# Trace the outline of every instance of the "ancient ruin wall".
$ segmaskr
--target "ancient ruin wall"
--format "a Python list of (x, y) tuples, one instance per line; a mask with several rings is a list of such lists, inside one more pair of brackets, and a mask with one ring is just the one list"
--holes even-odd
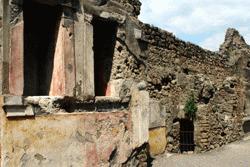
[[(245, 101), (245, 77), (242, 68), (243, 57), (249, 57), (242, 51), (235, 56), (230, 49), (233, 48), (238, 51), (241, 49), (248, 50), (247, 44), (241, 43), (239, 47), (226, 46), (224, 50), (230, 50), (230, 54), (208, 51), (196, 45), (178, 39), (173, 34), (150, 25), (142, 23), (137, 20), (127, 18), (125, 23), (119, 26), (116, 39), (110, 79), (109, 83), (117, 88), (118, 96), (123, 98), (130, 97), (130, 88), (133, 82), (139, 82), (143, 81), (150, 95), (151, 101), (158, 101), (163, 109), (154, 111), (153, 107), (151, 112), (162, 112), (159, 114), (164, 116), (165, 124), (159, 123), (159, 127), (165, 126), (167, 131), (166, 137), (168, 141), (167, 150), (171, 152), (179, 152), (179, 120), (186, 118), (183, 109), (186, 102), (193, 93), (198, 109), (197, 116), (194, 122), (195, 130), (194, 130), (196, 150), (197, 152), (210, 150), (239, 139), (242, 137), (242, 120), (245, 115), (244, 111)], [(141, 31), (141, 35), (135, 39), (130, 38), (131, 34), (136, 35), (137, 30)], [(234, 36), (233, 39), (226, 39), (225, 43), (230, 43), (229, 41), (239, 37)], [(230, 30), (227, 35), (231, 32), (236, 30)], [(238, 60), (233, 60), (238, 56)], [(126, 29), (128, 25), (130, 30)], [(133, 23), (130, 25), (131, 19)]]
[[(151, 98), (159, 100), (166, 109), (166, 124), (168, 132), (167, 135), (168, 143), (167, 150), (173, 152), (179, 152), (178, 133), (175, 128), (177, 124), (172, 121), (185, 118), (183, 109), (185, 104), (188, 99), (193, 93), (198, 109), (197, 116), (194, 122), (195, 130), (194, 130), (196, 149), (197, 152), (210, 150), (216, 148), (233, 141), (240, 139), (242, 135), (242, 119), (244, 115), (244, 86), (243, 82), (244, 78), (238, 74), (237, 69), (239, 65), (233, 65), (229, 63), (229, 59), (232, 59), (232, 55), (221, 54), (205, 50), (193, 44), (179, 40), (172, 34), (147, 24), (142, 24), (143, 36), (143, 40), (148, 42), (147, 59), (146, 59), (148, 67), (147, 75), (148, 89)], [(231, 32), (236, 30), (229, 30), (227, 34)], [(241, 57), (246, 56), (242, 54)]]
[[(10, 97), (14, 102), (2, 101), (6, 114), (2, 110), (3, 130), (7, 135), (2, 135), (2, 163), (11, 163), (19, 165), (23, 163), (47, 164), (50, 159), (60, 165), (60, 155), (64, 156), (63, 163), (73, 162), (78, 164), (87, 162), (84, 155), (95, 155), (90, 161), (99, 165), (123, 164), (128, 166), (134, 162), (139, 147), (143, 145), (143, 153), (145, 149), (145, 143), (150, 142), (150, 155), (157, 155), (162, 153), (166, 150), (172, 152), (180, 152), (180, 120), (186, 118), (183, 109), (187, 100), (194, 95), (198, 110), (194, 123), (195, 147), (195, 152), (207, 151), (242, 138), (242, 121), (244, 114), (246, 84), (247, 78), (247, 64), (249, 57), (249, 48), (238, 34), (230, 35), (235, 30), (230, 30), (220, 53), (211, 52), (203, 49), (193, 44), (179, 40), (171, 33), (138, 21), (137, 18), (140, 8), (139, 0), (101, 1), (89, 1), (80, 1), (82, 11), (75, 10), (75, 6), (70, 6), (70, 11), (76, 11), (77, 20), (70, 18), (63, 21), (64, 24), (74, 22), (74, 30), (71, 35), (65, 32), (65, 37), (69, 37), (74, 50), (71, 54), (65, 54), (66, 59), (74, 57), (76, 72), (71, 74), (76, 76), (75, 85), (70, 85), (70, 98), (61, 97), (56, 101), (46, 97)], [(98, 35), (99, 28), (94, 25), (106, 25), (106, 23), (115, 27), (113, 32), (106, 31), (113, 36), (107, 41), (100, 36), (101, 41), (97, 43), (97, 47), (109, 47), (108, 51), (97, 60), (98, 51), (95, 50), (95, 31)], [(66, 152), (59, 150), (53, 153), (47, 146), (44, 150), (37, 147), (45, 143), (54, 142), (55, 138), (62, 139), (58, 145), (65, 149), (69, 142), (73, 145)], [(104, 71), (95, 70), (103, 74), (102, 80), (93, 79), (94, 61), (103, 62)], [(100, 94), (94, 94), (94, 86), (97, 81), (105, 81), (104, 88)], [(79, 159), (71, 161), (71, 153), (79, 149), (76, 155)], [(141, 160), (136, 161), (145, 165), (146, 158), (144, 153)], [(20, 114), (21, 119), (5, 118)], [(54, 133), (64, 131), (56, 135), (50, 136), (47, 131)], [(15, 137), (16, 133), (23, 138), (20, 141)], [(46, 121), (50, 122), (48, 127), (44, 125)], [(12, 152), (11, 145), (18, 153)], [(66, 53), (68, 48), (61, 47)], [(8, 61), (7, 51), (4, 58)], [(40, 133), (36, 133), (37, 129), (42, 129)], [(8, 73), (8, 66), (3, 72)], [(33, 140), (26, 139), (29, 135)], [(94, 97), (100, 95), (109, 97)], [(64, 65), (67, 71), (69, 66)], [(105, 144), (107, 140), (111, 144)], [(4, 78), (3, 83), (8, 81)], [(81, 148), (77, 146), (80, 142)], [(90, 150), (84, 148), (89, 146)], [(26, 125), (32, 128), (27, 129)], [(67, 130), (67, 126), (72, 128)], [(9, 155), (13, 159), (8, 159)]]

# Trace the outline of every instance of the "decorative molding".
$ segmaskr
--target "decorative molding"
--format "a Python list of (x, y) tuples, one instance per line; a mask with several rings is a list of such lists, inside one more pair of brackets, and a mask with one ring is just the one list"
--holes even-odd
[(34, 107), (30, 105), (26, 105), (24, 104), (24, 100), (22, 96), (5, 96), (4, 99), (4, 103), (3, 108), (6, 113), (6, 115), (8, 118), (15, 117), (19, 117), (34, 116)]

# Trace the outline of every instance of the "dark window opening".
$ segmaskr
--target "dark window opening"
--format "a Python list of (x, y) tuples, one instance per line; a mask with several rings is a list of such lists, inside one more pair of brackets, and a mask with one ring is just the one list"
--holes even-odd
[(52, 75), (54, 59), (55, 48), (59, 26), (61, 16), (62, 12), (61, 8), (57, 6), (51, 6), (37, 3), (31, 0), (25, 0), (23, 8), (24, 14), (24, 95), (34, 96), (35, 95), (47, 95), (49, 94), (51, 79), (52, 81)]
[(245, 121), (243, 125), (243, 129), (244, 133), (250, 133), (250, 121)]
[(112, 66), (113, 58), (114, 51), (116, 39), (117, 29), (117, 23), (115, 22), (94, 17), (92, 22), (94, 30), (94, 60), (95, 82), (95, 95), (98, 96), (104, 96), (106, 95), (108, 83), (110, 80)]
[(194, 151), (195, 146), (194, 141), (194, 126), (192, 121), (187, 119), (181, 119), (180, 122), (180, 151), (183, 152)]

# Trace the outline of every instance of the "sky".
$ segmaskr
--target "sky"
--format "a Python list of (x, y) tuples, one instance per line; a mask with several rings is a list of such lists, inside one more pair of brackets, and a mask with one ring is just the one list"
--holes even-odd
[(197, 44), (206, 49), (217, 51), (224, 40), (225, 33), (228, 28), (236, 28), (245, 39), (248, 44), (250, 44), (250, 0), (140, 0), (142, 3), (141, 13), (139, 17), (140, 20), (146, 23), (148, 23), (166, 30), (173, 33), (177, 37), (185, 41), (188, 41)]

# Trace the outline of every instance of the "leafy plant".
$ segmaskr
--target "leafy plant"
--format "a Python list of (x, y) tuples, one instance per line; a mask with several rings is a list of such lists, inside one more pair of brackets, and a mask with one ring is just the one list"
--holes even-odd
[(187, 101), (186, 102), (184, 109), (186, 115), (189, 119), (194, 120), (196, 117), (196, 113), (198, 109), (197, 105), (195, 101), (194, 95), (191, 95)]

